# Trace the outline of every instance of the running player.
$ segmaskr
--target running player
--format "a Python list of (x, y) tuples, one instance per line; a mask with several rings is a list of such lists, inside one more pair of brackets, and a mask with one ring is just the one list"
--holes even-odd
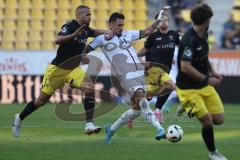
[(114, 37), (110, 40), (105, 40), (103, 36), (101, 35), (95, 38), (85, 49), (87, 53), (100, 47), (112, 66), (113, 73), (117, 76), (120, 81), (121, 85), (126, 92), (131, 96), (132, 104), (132, 108), (123, 113), (121, 117), (111, 125), (107, 126), (105, 129), (106, 134), (105, 141), (107, 144), (111, 142), (111, 138), (116, 131), (130, 120), (132, 120), (139, 116), (141, 112), (157, 130), (156, 139), (159, 140), (165, 137), (165, 131), (156, 118), (153, 112), (149, 106), (148, 99), (147, 101), (145, 93), (144, 70), (144, 66), (140, 62), (138, 58), (135, 50), (132, 46), (132, 42), (139, 39), (147, 36), (153, 33), (159, 23), (159, 20), (157, 20), (149, 27), (144, 30), (123, 30), (125, 16), (123, 14), (116, 12), (111, 15), (109, 19), (109, 29), (113, 31)]
[(42, 82), (42, 86), (40, 95), (35, 99), (28, 103), (24, 109), (20, 114), (16, 114), (12, 129), (14, 137), (19, 137), (20, 133), (21, 122), (28, 116), (37, 109), (44, 105), (50, 98), (56, 90), (63, 87), (65, 83), (70, 85), (72, 87), (80, 89), (85, 92), (84, 106), (86, 113), (86, 122), (85, 133), (90, 134), (99, 132), (101, 129), (100, 127), (93, 124), (93, 115), (95, 104), (93, 85), (92, 81), (90, 77), (86, 75), (84, 71), (80, 69), (81, 54), (86, 44), (88, 37), (95, 37), (99, 35), (104, 34), (105, 31), (96, 29), (91, 29), (89, 26), (91, 18), (91, 12), (89, 6), (80, 5), (76, 9), (75, 19), (63, 25), (61, 30), (58, 34), (56, 38), (55, 43), (59, 45), (56, 56), (48, 67), (45, 73), (44, 78)]
[(191, 19), (193, 23), (193, 27), (188, 30), (183, 36), (179, 47), (178, 64), (179, 72), (177, 78), (177, 92), (182, 105), (189, 117), (196, 116), (202, 125), (202, 137), (206, 145), (209, 152), (209, 160), (227, 160), (215, 147), (214, 133), (213, 129), (214, 125), (219, 125), (223, 124), (224, 120), (224, 108), (220, 98), (214, 87), (216, 87), (222, 82), (222, 77), (214, 71), (210, 64), (208, 56), (209, 53), (208, 36), (207, 32), (213, 12), (211, 8), (206, 4), (199, 4), (194, 7), (191, 11)]
[[(172, 30), (168, 30), (169, 24), (169, 18), (166, 14), (161, 21), (158, 30), (148, 37), (143, 48), (138, 52), (138, 56), (144, 56), (145, 54), (146, 60), (147, 65), (149, 61), (150, 64), (153, 64), (149, 66), (159, 67), (157, 68), (162, 69), (166, 72), (169, 73), (171, 69), (173, 60), (175, 47), (179, 45), (180, 41), (180, 36), (177, 32)], [(167, 90), (169, 91), (164, 93), (163, 94), (158, 96), (157, 98), (155, 114), (159, 121), (161, 122), (163, 121), (163, 117), (161, 113), (161, 110), (164, 104), (168, 98), (171, 92), (171, 90)], [(171, 84), (174, 84), (169, 77), (166, 81)], [(147, 70), (152, 67), (147, 66), (146, 69)], [(155, 19), (159, 16), (157, 15), (156, 14)], [(164, 84), (160, 84), (158, 85), (162, 85)]]

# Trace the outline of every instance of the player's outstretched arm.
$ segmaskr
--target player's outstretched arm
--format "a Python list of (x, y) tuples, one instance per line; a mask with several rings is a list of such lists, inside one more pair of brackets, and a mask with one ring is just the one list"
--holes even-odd
[(145, 56), (145, 55), (148, 51), (149, 50), (144, 47), (141, 48), (141, 49), (137, 54), (138, 57), (142, 57)]
[(62, 44), (67, 42), (72, 39), (76, 36), (82, 34), (82, 33), (85, 29), (86, 25), (81, 25), (76, 31), (70, 34), (64, 35), (57, 35), (55, 39), (55, 44)]
[(143, 30), (141, 30), (141, 36), (140, 34), (141, 38), (142, 38), (146, 37), (150, 35), (156, 30), (158, 25), (159, 25), (160, 21), (161, 20), (155, 20), (152, 25)]

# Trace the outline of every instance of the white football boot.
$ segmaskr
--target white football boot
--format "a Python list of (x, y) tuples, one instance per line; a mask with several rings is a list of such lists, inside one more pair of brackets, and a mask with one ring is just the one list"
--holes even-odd
[(100, 132), (102, 128), (99, 126), (95, 126), (93, 122), (88, 122), (86, 123), (85, 132), (84, 130), (85, 134), (90, 135), (94, 133), (99, 133)]
[(14, 122), (12, 128), (12, 132), (14, 137), (17, 138), (18, 138), (20, 134), (21, 124), (21, 119), (19, 117), (20, 114), (16, 114), (15, 117)]
[(217, 149), (215, 152), (213, 152), (209, 153), (209, 160), (227, 160), (227, 158), (222, 155)]

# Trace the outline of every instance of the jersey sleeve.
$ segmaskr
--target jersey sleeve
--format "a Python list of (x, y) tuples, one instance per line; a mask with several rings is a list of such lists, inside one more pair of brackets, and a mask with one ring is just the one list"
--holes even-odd
[(175, 32), (175, 44), (178, 45), (180, 44), (181, 39), (181, 35), (177, 32)]
[(144, 45), (144, 47), (147, 49), (151, 49), (149, 48), (153, 47), (153, 36), (151, 35), (145, 40)]
[(95, 30), (89, 27), (87, 27), (86, 31), (87, 29), (87, 36), (90, 37), (94, 37), (95, 33)]
[(102, 46), (103, 45), (103, 41), (104, 39), (102, 35), (99, 36), (94, 39), (92, 39), (94, 40), (90, 42), (89, 45), (91, 48), (95, 49)]
[(137, 40), (141, 38), (140, 35), (140, 30), (130, 30), (127, 32), (130, 36), (132, 41), (133, 41)]
[(62, 36), (68, 35), (73, 33), (72, 26), (71, 28), (71, 23), (66, 23), (68, 24), (64, 24), (61, 29), (59, 33), (57, 34), (60, 35), (64, 35)]

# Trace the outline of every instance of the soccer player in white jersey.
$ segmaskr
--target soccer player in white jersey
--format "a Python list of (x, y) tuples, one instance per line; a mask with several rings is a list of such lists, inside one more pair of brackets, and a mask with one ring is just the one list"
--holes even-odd
[[(109, 21), (109, 29), (114, 33), (114, 37), (108, 41), (104, 36), (99, 36), (94, 39), (89, 45), (85, 47), (85, 53), (89, 53), (90, 51), (94, 50), (99, 47), (101, 48), (107, 59), (111, 62), (113, 74), (119, 78), (122, 88), (131, 96), (132, 104), (132, 108), (123, 113), (120, 118), (111, 125), (108, 125), (105, 129), (106, 134), (105, 141), (108, 145), (111, 141), (111, 138), (116, 131), (130, 120), (132, 120), (139, 116), (142, 113), (147, 120), (157, 129), (157, 133), (154, 139), (159, 140), (165, 137), (165, 131), (156, 118), (153, 111), (152, 111), (146, 98), (144, 76), (144, 66), (140, 62), (137, 56), (137, 53), (133, 47), (132, 42), (141, 38), (148, 36), (155, 31), (156, 28), (160, 21), (156, 20), (152, 25), (144, 30), (123, 30), (125, 17), (122, 13), (115, 12), (110, 16)], [(89, 62), (86, 56), (81, 59), (84, 64)]]

